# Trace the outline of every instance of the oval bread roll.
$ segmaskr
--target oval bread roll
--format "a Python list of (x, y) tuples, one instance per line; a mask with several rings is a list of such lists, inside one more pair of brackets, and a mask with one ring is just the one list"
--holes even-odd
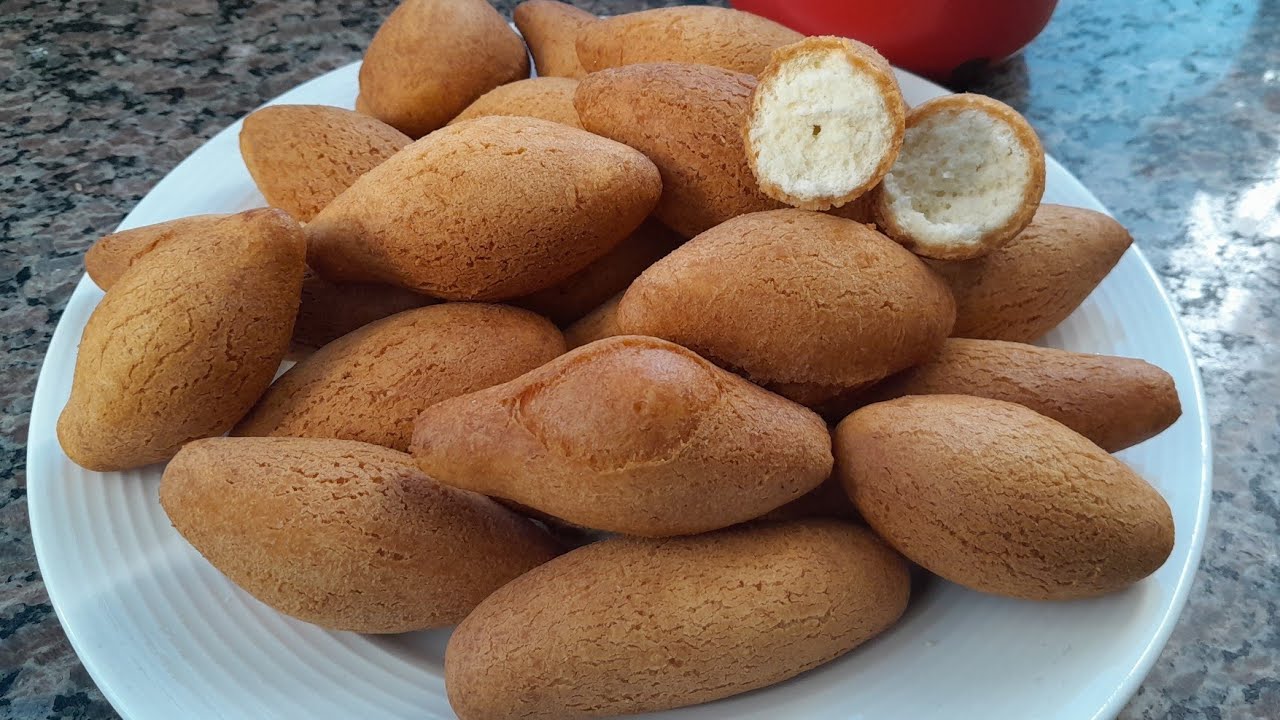
[(753, 94), (750, 112), (743, 130), (747, 157), (764, 194), (793, 206), (811, 210), (825, 210), (847, 204), (872, 189), (889, 170), (897, 156), (903, 140), (906, 106), (890, 64), (870, 46), (848, 38), (810, 37), (775, 51)]
[(328, 282), (309, 268), (303, 278), (301, 300), (289, 352), (289, 359), (299, 360), (344, 335), (375, 321), (403, 311), (434, 304), (440, 301), (402, 288), (377, 284), (362, 284), (340, 285)]
[(264, 209), (235, 215), (239, 234), (211, 235), (198, 234), (165, 242), (115, 281), (86, 323), (81, 340), (69, 399), (57, 422), (57, 434), (64, 451), (76, 463), (91, 470), (110, 471), (133, 468), (169, 458), (190, 440), (222, 434), (244, 415), (270, 383), (286, 351), (299, 302), (304, 264), (304, 241), (298, 225), (282, 210)]
[(602, 257), (557, 285), (511, 302), (543, 315), (560, 325), (573, 323), (619, 294), (648, 267), (683, 243), (683, 238), (653, 219), (646, 221), (634, 232)]
[(835, 432), (837, 473), (862, 516), (881, 537), (911, 560), (942, 577), (975, 590), (1026, 599), (1057, 600), (1090, 597), (1116, 591), (1153, 573), (1164, 563), (1173, 548), (1174, 528), (1169, 507), (1157, 492), (1127, 466), (1069, 428), (1020, 405), (970, 396), (934, 395), (901, 398), (861, 408), (840, 423)]
[(394, 128), (368, 116), (336, 107), (313, 105), (273, 105), (256, 110), (245, 118), (239, 137), (239, 145), (246, 167), (269, 205), (283, 209), (300, 222), (307, 222), (359, 177), (410, 143), (410, 138)]
[(833, 520), (740, 527), (699, 536), (660, 540), (617, 537), (574, 550), (526, 574), (491, 595), (455, 631), (445, 653), (446, 688), (451, 705), (462, 720), (574, 719), (633, 714), (703, 703), (774, 684), (839, 657), (893, 625), (905, 610), (910, 590), (907, 564), (868, 531)]
[(954, 338), (947, 340), (938, 356), (872, 387), (863, 402), (876, 402), (903, 396), (942, 394), (970, 395), (1017, 403), (1066, 425), (1109, 452), (1116, 452), (1158, 435), (1180, 417), (1181, 407), (1173, 379), (1165, 371), (1142, 360), (1071, 352), (1010, 342)]
[(378, 282), (395, 285), (445, 299), (494, 301), (519, 297), (557, 284), (601, 257), (636, 228), (651, 211), (662, 189), (658, 171), (641, 153), (622, 144), (567, 126), (532, 117), (482, 117), (444, 129), (416, 142), (362, 177), (306, 226), (310, 263), (322, 276), (337, 283)]
[(1115, 266), (1132, 242), (1129, 233), (1112, 218), (1090, 210), (1057, 205), (1041, 205), (1030, 225), (1009, 243), (986, 257), (962, 262), (930, 262), (931, 267), (946, 281), (956, 299), (957, 315), (953, 336), (1029, 343), (1036, 340), (1067, 318)]
[(574, 101), (585, 129), (636, 148), (653, 161), (662, 175), (663, 193), (654, 214), (661, 221), (688, 239), (739, 214), (784, 207), (763, 194), (751, 171), (741, 136), (755, 82), (753, 77), (712, 67), (666, 63), (627, 66), (598, 72), (581, 81)]
[(727, 373), (684, 348), (653, 338), (623, 336), (599, 341), (573, 351), (510, 382), (429, 406), (417, 419), (411, 451), (422, 470), (442, 482), (525, 505), (582, 527), (643, 536), (664, 536), (702, 532), (752, 519), (813, 489), (828, 476), (831, 462), (827, 426), (812, 412)]
[(717, 66), (734, 72), (757, 75), (768, 65), (773, 50), (801, 40), (804, 35), (772, 21), (746, 12), (709, 6), (679, 6), (653, 9), (613, 16), (581, 27), (577, 39), (578, 57), (587, 72), (635, 64), (665, 62)]
[(555, 77), (538, 77), (518, 81), (500, 86), (483, 95), (450, 121), (450, 125), (479, 117), (490, 116), (514, 116), (535, 117), (581, 129), (582, 126), (573, 102), (578, 83), (574, 79)]
[(365, 53), (359, 74), (359, 105), (366, 112), (413, 138), (420, 138), (443, 125), (486, 92), (498, 86), (530, 76), (527, 48), (503, 17), (485, 0), (403, 0), (377, 31)]
[(233, 430), (233, 435), (314, 437), (356, 440), (407, 451), (414, 421), (423, 409), (442, 400), (508, 381), (566, 352), (562, 335), (549, 321), (525, 310), (497, 305), (448, 303), (403, 312), (369, 324), (337, 340), (297, 364), (275, 381), (250, 412)]
[(621, 300), (623, 293), (619, 293), (585, 316), (568, 327), (565, 331), (565, 335), (567, 346), (572, 349), (606, 338), (624, 334), (617, 324), (617, 308)]
[(739, 216), (698, 236), (646, 270), (627, 290), (617, 310), (617, 325), (624, 333), (659, 337), (678, 343), (731, 370), (807, 405), (817, 405), (933, 356), (950, 332), (956, 310), (946, 286), (915, 256), (865, 225), (821, 213), (790, 209)]
[(160, 502), (179, 533), (222, 573), (257, 599), (287, 615), (331, 629), (370, 633), (396, 633), (450, 625), (462, 620), (491, 591), (556, 555), (558, 545), (534, 524), (482, 496), (441, 485), (421, 473), (404, 453), (358, 442), (291, 438), (213, 438), (189, 443), (166, 467), (159, 489)]
[(579, 61), (576, 46), (577, 36), (582, 26), (598, 21), (594, 15), (571, 5), (553, 0), (526, 0), (515, 7), (513, 14), (514, 22), (527, 44), (534, 59), (535, 68), (538, 76), (564, 77), (580, 79), (587, 74)]
[(877, 189), (874, 204), (876, 222), (883, 232), (918, 254), (935, 259), (962, 260), (986, 255), (1008, 242), (1030, 222), (1040, 202), (1045, 186), (1044, 152), (1035, 131), (1019, 113), (997, 100), (972, 93), (937, 97), (911, 109), (906, 119), (906, 130), (898, 158)]

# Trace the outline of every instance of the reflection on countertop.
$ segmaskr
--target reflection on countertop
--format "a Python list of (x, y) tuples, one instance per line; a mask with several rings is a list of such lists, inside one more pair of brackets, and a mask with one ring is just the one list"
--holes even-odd
[[(994, 95), (1023, 111), (1040, 132), (1046, 147), (1128, 226), (1174, 298), (1202, 369), (1214, 435), (1215, 489), (1205, 557), (1187, 609), (1154, 670), (1121, 717), (1280, 718), (1280, 564), (1274, 539), (1280, 531), (1280, 175), (1280, 0), (1164, 0), (1136, 3), (1064, 0), (1047, 30), (1019, 57), (972, 81), (967, 89)], [(299, 0), (206, 2), (121, 0), (9, 1), (0, 21), (0, 176), (2, 243), (0, 247), (0, 478), (0, 710), (14, 718), (94, 718), (115, 716), (72, 652), (45, 596), (30, 543), (24, 490), (25, 442), (30, 400), (48, 339), (82, 270), (80, 254), (97, 236), (110, 230), (160, 177), (215, 132), (263, 101), (315, 75), (354, 60), (394, 3), (319, 4)], [(673, 3), (597, 0), (577, 4), (602, 15)]]

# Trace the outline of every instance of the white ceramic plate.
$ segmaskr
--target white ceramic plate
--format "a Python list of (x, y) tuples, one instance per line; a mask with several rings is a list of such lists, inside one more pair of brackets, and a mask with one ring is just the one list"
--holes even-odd
[[(79, 468), (62, 453), (55, 436), (55, 421), (69, 394), (77, 343), (87, 319), (102, 294), (87, 277), (80, 282), (56, 330), (39, 379), (31, 420), (28, 453), (28, 497), (34, 542), (46, 586), (66, 633), (94, 680), (121, 715), (136, 720), (183, 718), (452, 718), (443, 688), (442, 665), (447, 630), (380, 637), (326, 631), (275, 613), (226, 580), (172, 529), (156, 498), (161, 466), (123, 473), (94, 473)], [(1178, 536), (1172, 557), (1154, 576), (1127, 591), (1101, 599), (1068, 603), (1033, 603), (994, 598), (936, 580), (916, 596), (899, 626), (848, 656), (775, 687), (712, 704), (656, 715), (662, 718), (982, 718), (1094, 718), (1115, 716), (1151, 667), (1183, 606), (1200, 553), (1210, 492), (1209, 445), (1199, 378), (1175, 315), (1146, 259), (1134, 247), (1076, 313), (1046, 339), (1047, 344), (1074, 350), (1140, 357), (1167, 369), (1175, 378), (1185, 411), (1179, 422), (1158, 437), (1120, 455), (1160, 490), (1172, 508)], [(194, 214), (237, 211), (265, 204), (239, 157), (236, 122), (191, 155), (158, 184), (120, 224), (125, 229)], [(358, 63), (312, 80), (272, 102), (354, 106)], [(1058, 164), (1050, 159), (1045, 201), (1102, 209), (1100, 202)], [(900, 73), (903, 91), (912, 105), (946, 91), (921, 78)]]

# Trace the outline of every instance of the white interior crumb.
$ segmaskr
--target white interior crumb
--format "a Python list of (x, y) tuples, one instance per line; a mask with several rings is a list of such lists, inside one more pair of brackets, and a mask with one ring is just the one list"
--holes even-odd
[(882, 181), (891, 214), (905, 233), (920, 243), (943, 245), (973, 245), (994, 229), (1004, 226), (1023, 205), (1025, 191), (1031, 179), (1031, 161), (1026, 150), (1007, 124), (980, 110), (966, 109), (958, 112), (943, 112), (932, 115), (906, 131), (902, 149), (891, 171)]
[(809, 200), (841, 197), (868, 182), (886, 154), (895, 129), (881, 90), (872, 77), (852, 65), (842, 50), (814, 51), (787, 61), (774, 76), (763, 81), (759, 89), (760, 97), (749, 130), (750, 141), (757, 153), (756, 175), (771, 182), (793, 197)]

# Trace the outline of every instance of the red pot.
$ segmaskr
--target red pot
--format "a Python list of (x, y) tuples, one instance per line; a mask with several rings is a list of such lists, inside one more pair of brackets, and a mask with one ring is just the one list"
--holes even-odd
[(855, 38), (876, 48), (893, 64), (939, 80), (947, 80), (962, 66), (997, 62), (1015, 54), (1033, 40), (1049, 21), (1058, 0), (898, 0), (892, 3), (881, 0), (732, 0), (734, 7), (769, 18), (809, 35), (836, 35)]

